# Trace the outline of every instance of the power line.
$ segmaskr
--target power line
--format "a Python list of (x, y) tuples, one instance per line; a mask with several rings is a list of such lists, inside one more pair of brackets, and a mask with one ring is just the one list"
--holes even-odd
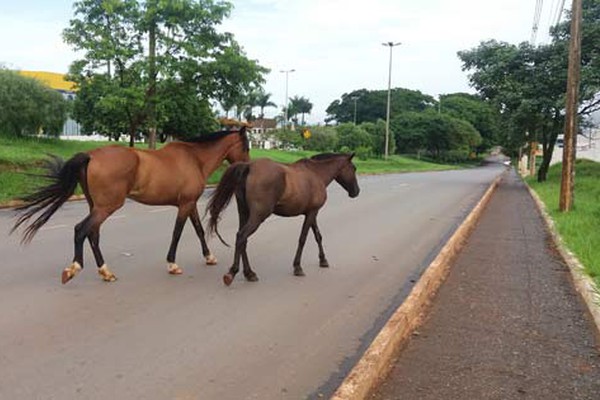
[(562, 14), (564, 10), (565, 0), (561, 0), (560, 6), (558, 10), (557, 11), (558, 14), (556, 20), (555, 25), (557, 25), (559, 24), (562, 17)]
[(532, 32), (531, 36), (530, 43), (533, 44), (535, 43), (539, 26), (540, 18), (542, 13), (543, 5), (543, 0), (536, 0), (536, 3), (532, 28)]

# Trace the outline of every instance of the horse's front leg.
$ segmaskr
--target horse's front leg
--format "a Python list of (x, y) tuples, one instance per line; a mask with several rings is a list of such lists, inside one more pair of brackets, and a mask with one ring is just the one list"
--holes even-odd
[(302, 227), (298, 245), (296, 253), (293, 262), (294, 276), (306, 276), (301, 266), (301, 258), (302, 254), (309, 228), (313, 225), (317, 213), (307, 213), (304, 220)]
[(202, 226), (198, 211), (197, 206), (195, 206), (190, 215), (190, 219), (192, 223), (198, 237), (201, 243), (202, 251), (206, 261), (206, 265), (217, 265), (217, 259), (210, 251), (207, 245), (205, 237), (205, 233)]
[(186, 221), (190, 215), (192, 207), (195, 207), (195, 205), (186, 204), (185, 206), (179, 205), (178, 211), (172, 236), (172, 240), (170, 246), (167, 256), (168, 270), (169, 274), (176, 275), (182, 274), (183, 270), (175, 263), (177, 247)]

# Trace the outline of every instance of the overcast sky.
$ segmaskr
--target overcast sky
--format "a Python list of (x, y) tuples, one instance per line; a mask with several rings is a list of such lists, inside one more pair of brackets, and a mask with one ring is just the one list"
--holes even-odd
[[(323, 122), (328, 105), (344, 93), (363, 88), (371, 90), (387, 89), (389, 50), (382, 42), (402, 42), (393, 51), (392, 86), (413, 89), (434, 96), (461, 91), (472, 92), (456, 55), (457, 51), (473, 48), (483, 40), (494, 39), (516, 44), (530, 39), (537, 0), (299, 0), (235, 0), (232, 16), (223, 24), (223, 29), (232, 32), (250, 57), (271, 70), (265, 85), (266, 91), (272, 94), (272, 100), (280, 106), (285, 103), (285, 75), (280, 70), (295, 69), (289, 76), (288, 96), (305, 96), (315, 105), (308, 121), (312, 123)], [(0, 0), (0, 63), (9, 68), (58, 72), (66, 72), (75, 55), (62, 41), (61, 33), (73, 16), (71, 0)], [(537, 43), (548, 41), (547, 29), (556, 18), (560, 0), (545, 0), (541, 15)], [(267, 116), (273, 116), (278, 110), (266, 109)]]

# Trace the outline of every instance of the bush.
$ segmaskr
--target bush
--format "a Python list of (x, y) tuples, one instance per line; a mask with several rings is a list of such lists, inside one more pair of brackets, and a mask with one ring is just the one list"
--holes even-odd
[(68, 106), (60, 93), (45, 86), (35, 79), (22, 76), (12, 71), (0, 69), (0, 134), (11, 136), (33, 135), (42, 133), (57, 136), (62, 132), (62, 128), (66, 119)]

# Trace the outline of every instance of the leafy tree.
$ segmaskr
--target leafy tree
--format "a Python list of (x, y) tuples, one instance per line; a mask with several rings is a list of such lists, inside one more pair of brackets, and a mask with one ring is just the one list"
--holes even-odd
[[(63, 34), (65, 41), (83, 53), (83, 59), (72, 64), (69, 78), (78, 84), (79, 91), (87, 91), (88, 101), (82, 101), (77, 107), (80, 117), (86, 108), (89, 114), (104, 120), (97, 122), (87, 120), (81, 121), (88, 131), (97, 126), (106, 130), (118, 128), (120, 133), (129, 133), (132, 139), (139, 131), (148, 131), (150, 148), (154, 146), (156, 130), (161, 128), (160, 122), (173, 119), (158, 114), (171, 108), (161, 103), (174, 101), (163, 90), (171, 85), (161, 85), (166, 80), (193, 87), (200, 99), (216, 98), (223, 104), (232, 102), (232, 98), (263, 81), (263, 75), (267, 70), (254, 61), (247, 58), (231, 34), (219, 32), (216, 27), (230, 14), (231, 4), (225, 1), (199, 0), (162, 1), (150, 0), (140, 3), (135, 0), (80, 0), (75, 3), (75, 17)], [(98, 111), (90, 98), (102, 99), (103, 104)], [(182, 108), (192, 110), (194, 106)]]
[(414, 153), (420, 154), (424, 150), (434, 158), (447, 160), (464, 159), (481, 144), (481, 137), (475, 128), (467, 121), (436, 112), (431, 111), (420, 113), (416, 112), (402, 113), (390, 122), (396, 135), (397, 147), (400, 152)]
[[(355, 100), (356, 102), (356, 123), (359, 124), (363, 122), (375, 122), (379, 119), (386, 120), (388, 90), (381, 90), (371, 91), (362, 89), (343, 94), (340, 100), (336, 100), (331, 103), (326, 110), (328, 116), (326, 121), (330, 122), (335, 121), (339, 123), (350, 122), (354, 122)], [(401, 88), (393, 88), (391, 92), (390, 112), (392, 117), (400, 112), (417, 111), (423, 111), (434, 106), (435, 100), (430, 96), (417, 91)]]
[(478, 131), (482, 138), (482, 144), (476, 151), (480, 153), (488, 149), (493, 145), (497, 144), (499, 131), (499, 116), (498, 112), (491, 104), (474, 95), (463, 93), (456, 93), (441, 96), (440, 101), (440, 109), (442, 113), (445, 113), (455, 118), (467, 121)]
[[(370, 135), (372, 144), (372, 150), (375, 156), (383, 156), (385, 153), (385, 140), (386, 130), (385, 121), (380, 119), (375, 122), (365, 122), (359, 125), (363, 129)], [(390, 155), (396, 153), (396, 143), (393, 132), (390, 129), (390, 135), (388, 147)]]
[(41, 133), (58, 136), (61, 132), (68, 113), (68, 105), (60, 93), (45, 86), (37, 80), (19, 75), (11, 71), (0, 69), (0, 135), (6, 135), (15, 136), (37, 134)]
[(338, 150), (347, 149), (352, 150), (356, 150), (361, 147), (369, 149), (372, 149), (372, 139), (368, 132), (364, 129), (351, 123), (345, 123), (337, 126), (336, 129), (338, 136)]
[[(503, 130), (506, 134), (502, 138), (504, 142), (510, 145), (513, 154), (527, 141), (541, 141), (543, 150), (543, 160), (538, 171), (538, 181), (545, 181), (557, 136), (564, 127), (563, 109), (564, 111), (567, 68), (569, 29), (570, 21), (566, 21), (552, 30), (552, 40), (550, 44), (536, 47), (523, 43), (517, 46), (495, 41), (483, 42), (476, 48), (458, 53), (464, 69), (469, 71), (471, 83), (485, 99), (495, 104), (502, 117)], [(598, 55), (600, 55), (600, 0), (590, 0), (583, 3), (582, 48), (582, 67), (580, 89), (580, 102), (579, 115), (584, 116), (600, 108), (600, 98), (596, 95), (600, 90), (600, 67)]]
[(331, 152), (337, 150), (339, 140), (336, 128), (329, 126), (315, 126), (310, 128), (311, 134), (310, 138), (301, 141), (303, 149), (322, 152)]

